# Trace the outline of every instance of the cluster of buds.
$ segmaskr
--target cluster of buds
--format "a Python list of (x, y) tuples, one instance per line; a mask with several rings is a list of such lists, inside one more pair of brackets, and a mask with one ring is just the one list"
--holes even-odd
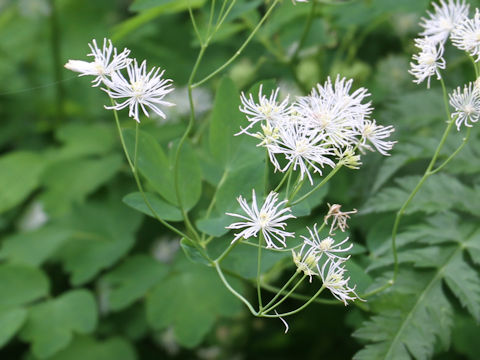
[[(111, 106), (106, 106), (107, 109), (120, 110), (129, 107), (129, 116), (139, 123), (139, 106), (145, 115), (149, 116), (148, 108), (162, 118), (167, 117), (159, 106), (171, 106), (175, 105), (162, 99), (173, 90), (172, 80), (163, 78), (164, 71), (154, 67), (147, 71), (146, 59), (139, 64), (136, 59), (129, 58), (130, 50), (126, 49), (119, 53), (110, 40), (104, 38), (103, 49), (99, 48), (95, 40), (89, 45), (91, 51), (87, 56), (92, 57), (93, 61), (89, 62), (81, 60), (70, 60), (64, 65), (68, 69), (80, 73), (80, 76), (94, 76), (92, 83), (94, 87), (101, 85), (105, 86), (102, 90), (106, 91), (112, 99), (122, 99), (122, 101)], [(127, 78), (122, 73), (126, 68)]]

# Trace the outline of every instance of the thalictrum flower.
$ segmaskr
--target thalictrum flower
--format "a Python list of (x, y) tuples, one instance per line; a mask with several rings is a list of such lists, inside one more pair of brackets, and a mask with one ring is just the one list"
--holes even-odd
[(320, 257), (324, 254), (331, 259), (340, 258), (346, 260), (349, 258), (343, 258), (335, 254), (337, 253), (349, 251), (353, 246), (353, 244), (345, 248), (340, 247), (347, 242), (349, 238), (347, 237), (342, 241), (336, 244), (334, 239), (329, 236), (323, 239), (321, 239), (317, 229), (317, 224), (314, 224), (313, 230), (307, 227), (310, 237), (301, 236), (304, 240), (304, 244), (308, 244), (311, 248), (310, 252), (313, 252)]
[(444, 43), (456, 26), (462, 23), (468, 15), (469, 9), (469, 5), (463, 0), (448, 0), (446, 3), (444, 0), (440, 0), (440, 4), (432, 3), (435, 11), (433, 13), (428, 11), (429, 19), (422, 18), (420, 24), (425, 30), (419, 34), (422, 36), (431, 38), (436, 43)]
[(327, 224), (329, 219), (332, 218), (331, 226), (329, 232), (330, 235), (333, 235), (333, 230), (340, 229), (343, 233), (348, 227), (347, 220), (351, 219), (350, 218), (350, 214), (358, 213), (356, 209), (350, 211), (344, 212), (341, 211), (341, 204), (335, 204), (331, 205), (328, 203), (329, 210), (327, 214), (324, 218), (324, 223)]
[(359, 145), (360, 149), (367, 149), (372, 150), (370, 146), (366, 143), (367, 141), (373, 145), (377, 150), (380, 153), (385, 156), (389, 156), (388, 152), (392, 149), (396, 141), (388, 141), (382, 140), (390, 137), (391, 133), (395, 130), (393, 126), (387, 126), (377, 125), (375, 120), (364, 120), (359, 129), (362, 136), (362, 141)]
[(79, 60), (70, 60), (65, 64), (65, 68), (80, 73), (80, 76), (90, 75), (96, 78), (92, 81), (93, 86), (97, 86), (106, 79), (107, 76), (111, 76), (116, 71), (118, 71), (128, 66), (128, 65), (132, 60), (128, 57), (131, 50), (125, 49), (119, 54), (117, 53), (117, 49), (113, 47), (111, 40), (104, 39), (103, 48), (99, 49), (97, 45), (96, 40), (92, 40), (92, 44), (88, 44), (92, 52), (87, 55), (94, 58), (94, 62), (90, 62)]
[(119, 110), (129, 107), (129, 116), (140, 122), (139, 117), (139, 106), (148, 118), (149, 115), (147, 107), (163, 118), (167, 117), (158, 105), (167, 106), (172, 106), (175, 104), (162, 100), (167, 94), (174, 90), (171, 79), (166, 79), (162, 78), (164, 71), (154, 67), (147, 73), (145, 60), (139, 65), (135, 59), (127, 68), (128, 80), (119, 72), (114, 72), (110, 80), (105, 82), (107, 89), (104, 89), (112, 99), (125, 99), (124, 101), (112, 106), (105, 108)]
[[(285, 220), (296, 217), (291, 214), (290, 207), (282, 207), (287, 203), (287, 199), (278, 203), (278, 193), (271, 191), (259, 211), (256, 198), (255, 190), (252, 190), (252, 203), (250, 207), (246, 199), (241, 196), (238, 197), (237, 200), (246, 215), (231, 213), (226, 214), (245, 220), (240, 222), (233, 223), (225, 228), (230, 229), (243, 229), (240, 233), (236, 233), (232, 243), (241, 238), (247, 239), (252, 236), (256, 237), (259, 231), (261, 231), (267, 248), (273, 248), (278, 249), (282, 247), (286, 247), (286, 237), (293, 237), (294, 233), (284, 231), (286, 226)], [(275, 242), (279, 243), (282, 246), (278, 246)]]
[(340, 258), (336, 260), (330, 259), (325, 262), (319, 272), (325, 288), (329, 289), (333, 296), (344, 303), (346, 305), (348, 305), (347, 301), (358, 299), (364, 301), (358, 297), (355, 291), (355, 285), (353, 288), (349, 287), (348, 283), (350, 279), (349, 277), (345, 279), (344, 276), (346, 270), (343, 264), (345, 260)]
[(469, 84), (464, 86), (463, 93), (460, 87), (453, 91), (453, 93), (449, 94), (450, 104), (455, 108), (455, 112), (451, 114), (454, 119), (458, 130), (460, 130), (461, 125), (463, 124), (468, 127), (472, 126), (471, 122), (478, 122), (480, 115), (480, 91), (474, 83), (470, 82)]
[(415, 40), (415, 44), (420, 50), (419, 54), (413, 55), (413, 59), (418, 62), (416, 64), (412, 62), (410, 64), (411, 68), (408, 73), (412, 74), (416, 79), (412, 81), (419, 84), (427, 78), (427, 88), (430, 88), (430, 80), (431, 76), (436, 75), (437, 79), (441, 79), (440, 69), (445, 69), (446, 65), (443, 55), (444, 50), (443, 43), (438, 43), (432, 38), (419, 38)]
[(477, 56), (476, 62), (480, 61), (480, 10), (477, 8), (473, 19), (466, 19), (458, 25), (452, 33), (451, 38), (452, 42), (456, 47), (469, 53), (473, 57)]

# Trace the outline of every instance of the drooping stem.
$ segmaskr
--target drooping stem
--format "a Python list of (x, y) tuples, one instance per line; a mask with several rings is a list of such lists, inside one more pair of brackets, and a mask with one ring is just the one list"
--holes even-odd
[[(267, 309), (282, 295), (286, 295), (286, 291), (285, 291), (288, 287), (298, 275), (299, 273), (300, 272), (296, 271), (294, 273), (289, 279), (283, 286), (281, 289), (277, 289), (276, 294), (265, 306), (266, 310)], [(262, 287), (265, 287), (266, 284), (262, 284)]]
[[(283, 295), (287, 293), (286, 291), (274, 286), (267, 284), (262, 284), (262, 288), (268, 291), (275, 293), (279, 293)], [(318, 299), (318, 298), (313, 301), (316, 303), (330, 305), (343, 305), (343, 303), (337, 300), (329, 299)], [(294, 299), (307, 301), (312, 297), (310, 296), (304, 295), (296, 293), (290, 293), (289, 297)]]
[(259, 315), (267, 314), (269, 312), (273, 310), (285, 301), (297, 288), (303, 281), (306, 277), (307, 275), (304, 274), (294, 286), (287, 292), (284, 295), (278, 302), (265, 308), (263, 311), (259, 312)]
[(262, 301), (261, 288), (260, 283), (261, 285), (261, 260), (262, 246), (261, 246), (263, 238), (263, 234), (264, 233), (260, 232), (258, 245), (257, 258), (257, 275), (256, 279), (257, 287), (256, 285), (257, 291), (257, 295), (258, 301), (259, 313), (263, 308)]

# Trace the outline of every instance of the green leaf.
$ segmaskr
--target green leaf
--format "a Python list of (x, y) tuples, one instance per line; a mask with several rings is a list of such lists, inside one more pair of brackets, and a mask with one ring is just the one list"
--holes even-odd
[(123, 206), (118, 206), (116, 201), (110, 204), (100, 204), (91, 203), (76, 208), (68, 218), (66, 218), (63, 225), (72, 229), (74, 233), (58, 253), (58, 257), (63, 263), (65, 270), (71, 274), (71, 281), (73, 285), (82, 284), (94, 278), (97, 273), (111, 266), (129, 251), (135, 240), (135, 232), (140, 224), (141, 218), (140, 214)]
[[(172, 146), (168, 157), (154, 137), (139, 130), (138, 140), (137, 159), (139, 169), (142, 174), (159, 194), (169, 202), (174, 205), (178, 205), (174, 182), (174, 157), (176, 146)], [(186, 142), (181, 149), (179, 157), (179, 182), (180, 194), (184, 208), (187, 210), (191, 209), (199, 200), (201, 193), (201, 170), (194, 150), (190, 144)], [(129, 129), (124, 130), (126, 144), (132, 159), (134, 158), (135, 140), (135, 131)]]
[(190, 348), (198, 345), (211, 328), (219, 315), (232, 316), (238, 312), (240, 304), (226, 289), (213, 269), (199, 264), (192, 263), (182, 257), (178, 257), (172, 272), (165, 280), (157, 285), (147, 296), (146, 306), (147, 310), (147, 320), (152, 327), (158, 331), (172, 325), (176, 340), (182, 345)]
[(99, 341), (87, 336), (75, 336), (75, 337), (68, 347), (62, 350), (53, 356), (48, 358), (48, 360), (83, 360), (87, 359), (104, 360), (136, 360), (137, 358), (134, 348), (131, 343), (120, 337), (113, 337)]
[(22, 308), (17, 308), (15, 309), (6, 309), (0, 310), (0, 348), (2, 347), (13, 337), (23, 324), (26, 318), (27, 314), (27, 310)]
[(57, 162), (48, 167), (42, 177), (42, 182), (46, 186), (47, 190), (41, 197), (47, 211), (51, 214), (61, 214), (66, 212), (70, 207), (72, 203), (80, 203), (91, 193), (114, 176), (119, 170), (122, 164), (122, 157), (117, 154), (98, 159), (68, 160)]
[(62, 349), (66, 348), (71, 341), (74, 333), (85, 334), (90, 333), (95, 329), (97, 321), (97, 311), (94, 297), (89, 291), (81, 289), (70, 291), (55, 299), (38, 304), (31, 307), (27, 321), (19, 336), (24, 340), (32, 342), (32, 352), (39, 358), (43, 359), (56, 353)]
[(206, 265), (210, 265), (209, 261), (204, 256), (191, 240), (185, 238), (181, 238), (180, 245), (185, 254), (188, 259), (194, 263), (197, 263)]
[(21, 305), (31, 302), (47, 295), (49, 288), (49, 284), (48, 279), (40, 269), (24, 265), (2, 264), (0, 267), (0, 309), (10, 307)]
[(137, 255), (128, 258), (126, 261), (101, 278), (101, 281), (108, 287), (107, 294), (108, 307), (113, 311), (119, 311), (129, 306), (134, 302), (144, 296), (151, 287), (161, 280), (165, 276), (167, 269), (165, 265), (158, 262), (152, 258), (144, 255)]
[(10, 209), (19, 204), (39, 185), (39, 180), (46, 163), (42, 156), (28, 152), (12, 152), (0, 158), (0, 213)]
[[(165, 202), (154, 194), (149, 193), (145, 193), (145, 195), (156, 214), (162, 219), (168, 221), (183, 221), (183, 215), (179, 209)], [(139, 192), (135, 192), (127, 195), (122, 199), (123, 202), (132, 208), (137, 210), (151, 217), (155, 217), (145, 202), (141, 193)]]
[(4, 239), (0, 251), (0, 259), (6, 259), (16, 263), (22, 263), (37, 266), (41, 264), (51, 257), (55, 252), (71, 235), (72, 231), (55, 225), (48, 225), (34, 231), (18, 233)]
[(229, 229), (226, 229), (226, 226), (230, 225), (232, 221), (232, 217), (226, 215), (223, 216), (209, 219), (202, 219), (197, 221), (196, 224), (198, 229), (208, 235), (216, 237), (220, 237), (224, 235), (230, 231)]

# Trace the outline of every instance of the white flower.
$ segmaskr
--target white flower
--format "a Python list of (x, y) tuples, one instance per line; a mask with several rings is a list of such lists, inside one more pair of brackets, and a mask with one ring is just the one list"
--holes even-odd
[[(310, 166), (316, 172), (322, 174), (320, 167), (324, 168), (324, 165), (335, 166), (334, 162), (326, 156), (334, 154), (330, 143), (326, 139), (325, 133), (315, 132), (300, 124), (292, 123), (279, 127), (279, 137), (275, 142), (266, 145), (275, 168), (283, 172), (287, 170), (291, 165), (295, 171), (299, 166), (300, 172), (300, 178), (304, 179), (305, 173), (313, 186), (313, 180), (308, 167)], [(283, 169), (272, 154), (283, 154), (288, 162)]]
[(445, 43), (449, 36), (456, 26), (462, 23), (468, 15), (469, 9), (469, 5), (465, 3), (465, 0), (448, 0), (448, 4), (444, 0), (440, 0), (440, 5), (436, 3), (432, 3), (435, 10), (434, 13), (427, 11), (430, 18), (428, 19), (422, 17), (420, 24), (425, 30), (419, 34), (422, 36), (432, 38), (435, 43)]
[[(318, 267), (318, 262), (321, 257), (315, 250), (315, 248), (305, 241), (302, 246), (299, 252), (295, 253), (292, 249), (292, 256), (298, 272), (302, 272), (309, 277), (309, 281), (312, 282), (312, 276), (320, 275), (316, 270)], [(304, 253), (303, 253), (305, 249), (309, 249)]]
[(258, 104), (253, 98), (252, 94), (247, 98), (242, 91), (241, 100), (242, 106), (240, 106), (240, 111), (246, 114), (250, 124), (244, 129), (238, 134), (245, 132), (259, 121), (265, 121), (274, 124), (285, 120), (289, 117), (290, 111), (290, 106), (288, 101), (288, 97), (279, 103), (277, 97), (280, 89), (278, 88), (271, 93), (269, 98), (262, 94), (263, 85), (260, 85), (258, 96)]
[(381, 139), (389, 138), (391, 134), (395, 130), (393, 126), (384, 126), (376, 124), (375, 120), (365, 120), (362, 124), (359, 130), (362, 136), (362, 141), (359, 145), (360, 149), (364, 148), (372, 150), (370, 146), (366, 142), (367, 140), (376, 148), (378, 152), (385, 156), (389, 156), (388, 152), (392, 149), (396, 141), (385, 141)]
[[(255, 191), (252, 189), (252, 203), (251, 208), (244, 197), (240, 196), (236, 199), (247, 216), (233, 213), (225, 213), (228, 215), (241, 218), (246, 221), (233, 223), (225, 228), (230, 229), (239, 229), (246, 228), (236, 235), (232, 243), (241, 238), (247, 239), (252, 236), (256, 237), (259, 231), (261, 231), (265, 240), (267, 248), (273, 248), (278, 249), (282, 246), (286, 248), (285, 237), (294, 237), (294, 233), (284, 231), (286, 226), (285, 220), (296, 217), (291, 214), (291, 210), (289, 207), (283, 208), (281, 207), (286, 204), (287, 200), (277, 203), (279, 195), (275, 192), (270, 192), (260, 210), (258, 209)], [(276, 246), (275, 241), (281, 244), (281, 246)]]
[(464, 86), (463, 93), (461, 92), (461, 88), (459, 87), (450, 94), (449, 93), (450, 103), (456, 110), (451, 117), (456, 119), (455, 122), (458, 130), (460, 130), (462, 123), (469, 127), (473, 126), (469, 122), (478, 122), (480, 115), (480, 91), (471, 81), (469, 84)]
[(324, 224), (328, 224), (328, 219), (333, 218), (329, 232), (330, 235), (333, 235), (333, 231), (339, 228), (343, 233), (348, 227), (347, 220), (350, 219), (350, 214), (358, 213), (356, 209), (351, 210), (353, 211), (343, 212), (341, 210), (341, 204), (335, 204), (331, 205), (328, 203), (329, 210), (327, 214), (324, 218)]
[(477, 56), (476, 62), (480, 61), (480, 12), (477, 8), (473, 19), (466, 19), (456, 27), (451, 36), (451, 39), (454, 46), (469, 53), (473, 57)]
[(418, 63), (410, 63), (411, 68), (408, 72), (417, 78), (412, 82), (419, 84), (427, 78), (427, 88), (430, 88), (430, 77), (436, 74), (438, 80), (441, 79), (440, 69), (445, 69), (446, 65), (445, 61), (443, 57), (444, 48), (441, 42), (437, 43), (433, 38), (419, 38), (415, 40), (416, 47), (420, 48), (420, 53), (413, 55), (413, 59)]
[(157, 105), (172, 106), (175, 104), (162, 100), (165, 95), (173, 91), (172, 80), (162, 78), (164, 71), (160, 72), (160, 68), (153, 67), (147, 74), (145, 59), (139, 66), (135, 58), (133, 63), (129, 64), (127, 70), (129, 79), (127, 80), (119, 71), (112, 74), (111, 80), (105, 81), (105, 85), (109, 88), (104, 89), (112, 99), (127, 99), (122, 102), (110, 107), (105, 108), (119, 110), (129, 107), (129, 116), (140, 122), (138, 107), (140, 106), (144, 114), (148, 117), (149, 114), (146, 108), (149, 108), (161, 117), (165, 119), (165, 115)]
[(320, 256), (324, 254), (330, 259), (339, 259), (347, 260), (348, 258), (344, 258), (335, 254), (337, 253), (349, 251), (353, 246), (353, 244), (345, 248), (340, 247), (347, 242), (349, 238), (347, 236), (344, 240), (335, 245), (335, 240), (329, 236), (323, 239), (321, 239), (318, 233), (317, 228), (317, 224), (314, 224), (313, 230), (307, 227), (310, 237), (301, 236), (304, 240), (304, 244), (311, 246), (311, 251)]
[(355, 285), (352, 289), (348, 285), (350, 278), (344, 278), (344, 274), (346, 271), (343, 264), (346, 260), (338, 258), (336, 261), (332, 259), (324, 263), (324, 264), (319, 272), (321, 278), (323, 282), (323, 286), (330, 290), (330, 291), (334, 297), (341, 301), (346, 305), (348, 300), (353, 300), (358, 299), (363, 301), (355, 292)]
[(110, 76), (115, 72), (127, 67), (131, 60), (128, 56), (131, 50), (125, 49), (119, 54), (117, 54), (117, 49), (113, 47), (111, 40), (104, 39), (103, 47), (101, 51), (97, 45), (96, 40), (92, 40), (92, 44), (88, 44), (92, 52), (87, 55), (94, 58), (94, 62), (89, 62), (78, 60), (69, 60), (65, 65), (66, 68), (72, 71), (79, 72), (81, 76), (89, 75), (96, 76), (92, 82), (93, 86), (97, 86), (106, 79), (106, 76)]

